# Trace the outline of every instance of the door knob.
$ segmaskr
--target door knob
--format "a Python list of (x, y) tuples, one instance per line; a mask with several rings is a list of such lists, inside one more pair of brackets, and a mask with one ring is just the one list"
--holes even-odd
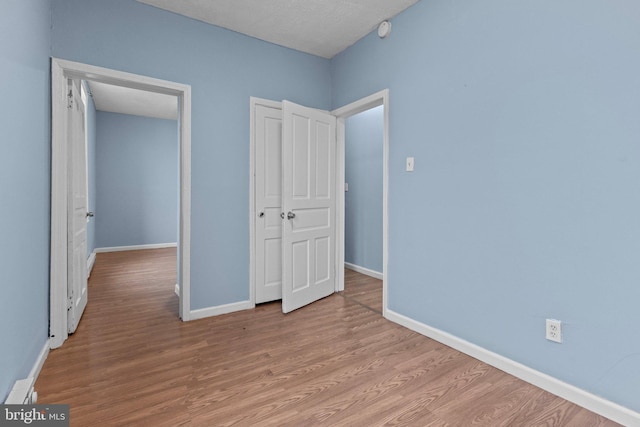
[(290, 211), (287, 214), (287, 218), (291, 220), (291, 219), (295, 218), (296, 214)]
[(86, 217), (94, 217), (94, 212), (91, 211), (86, 213)]
[(261, 212), (257, 215), (261, 218), (264, 217), (265, 214), (263, 213), (265, 212)]

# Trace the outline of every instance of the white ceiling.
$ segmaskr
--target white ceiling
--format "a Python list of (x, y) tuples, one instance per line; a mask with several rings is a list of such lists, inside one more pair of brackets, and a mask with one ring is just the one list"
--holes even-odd
[[(279, 45), (325, 58), (331, 58), (344, 50), (375, 29), (380, 22), (391, 18), (416, 3), (419, 0), (179, 0), (137, 0), (137, 1)], [(97, 110), (167, 119), (177, 119), (177, 97), (94, 82), (88, 82)]]
[(178, 116), (178, 98), (174, 96), (118, 86), (91, 81), (87, 81), (97, 110), (101, 111), (142, 116), (165, 119), (172, 119), (177, 120)]
[(137, 1), (208, 23), (279, 45), (325, 58), (331, 58), (356, 42), (377, 27), (380, 22), (391, 18), (417, 2), (419, 0), (179, 0), (137, 0)]

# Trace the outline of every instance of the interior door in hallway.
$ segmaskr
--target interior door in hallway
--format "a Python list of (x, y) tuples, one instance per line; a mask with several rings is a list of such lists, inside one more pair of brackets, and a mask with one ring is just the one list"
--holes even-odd
[(73, 333), (76, 329), (88, 301), (87, 282), (87, 217), (88, 213), (87, 200), (85, 127), (85, 110), (80, 88), (81, 82), (77, 80), (69, 80), (68, 94), (67, 135), (69, 139), (69, 167), (68, 210), (67, 218), (68, 224), (68, 242), (67, 246), (68, 256), (67, 260), (68, 280), (67, 300), (68, 304), (68, 332)]
[(283, 217), (282, 238), (282, 312), (287, 313), (333, 293), (336, 281), (335, 261), (336, 229), (336, 118), (328, 113), (298, 105), (288, 101), (283, 101), (282, 120), (282, 213)]

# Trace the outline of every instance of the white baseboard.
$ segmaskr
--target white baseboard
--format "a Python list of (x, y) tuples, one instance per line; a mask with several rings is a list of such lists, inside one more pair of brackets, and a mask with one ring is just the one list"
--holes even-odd
[(34, 377), (34, 383), (37, 379), (46, 360), (48, 356), (51, 347), (49, 338), (47, 339), (35, 363), (30, 372), (29, 377)]
[(148, 244), (142, 245), (120, 246), (114, 247), (110, 247), (96, 248), (94, 252), (97, 253), (115, 252), (124, 251), (141, 250), (166, 248), (177, 247), (177, 243), (172, 243)]
[(95, 263), (96, 257), (96, 251), (94, 250), (90, 255), (88, 258), (87, 263), (87, 277), (90, 277), (93, 268)]
[(640, 413), (634, 411), (569, 384), (476, 345), (448, 333), (421, 323), (391, 310), (387, 308), (385, 318), (444, 344), (501, 370), (538, 387), (587, 409), (626, 426), (640, 426)]
[(180, 294), (180, 288), (179, 284), (176, 284), (174, 290), (175, 293), (179, 298)]
[(345, 262), (344, 267), (362, 274), (381, 280), (383, 280), (383, 273), (379, 272), (363, 267), (353, 264)]
[(28, 377), (28, 378), (17, 380), (13, 385), (9, 393), (4, 402), (4, 404), (9, 405), (20, 405), (31, 404), (32, 398), (34, 391), (33, 386), (35, 381), (32, 377)]
[(245, 310), (254, 308), (256, 304), (253, 304), (249, 301), (243, 301), (234, 303), (211, 307), (206, 308), (202, 309), (191, 310), (189, 320), (195, 320), (219, 315), (226, 314), (233, 312)]
[(37, 380), (40, 373), (49, 353), (51, 344), (49, 339), (47, 339), (36, 360), (27, 378), (16, 381), (12, 389), (4, 402), (6, 404), (21, 404), (30, 403), (31, 395), (33, 390), (33, 386)]

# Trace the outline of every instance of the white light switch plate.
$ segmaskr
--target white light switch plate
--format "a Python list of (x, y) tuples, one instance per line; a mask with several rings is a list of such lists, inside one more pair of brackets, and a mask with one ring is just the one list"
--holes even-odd
[(414, 171), (414, 157), (407, 157), (406, 160), (406, 170), (407, 172), (411, 172)]

